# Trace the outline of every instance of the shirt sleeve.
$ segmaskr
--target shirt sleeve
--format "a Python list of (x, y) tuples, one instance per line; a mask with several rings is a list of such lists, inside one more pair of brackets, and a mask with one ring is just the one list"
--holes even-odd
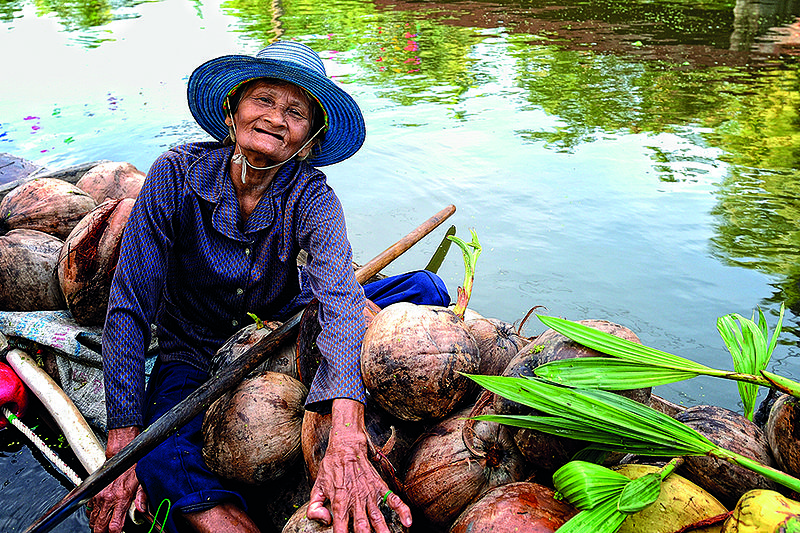
[(172, 246), (174, 231), (172, 217), (178, 202), (179, 183), (177, 163), (168, 153), (158, 158), (149, 171), (124, 230), (119, 259), (110, 290), (108, 310), (103, 333), (102, 352), (108, 429), (143, 425), (143, 402), (145, 386), (145, 355), (151, 339), (150, 324), (154, 322), (164, 285), (168, 254)]
[(317, 339), (317, 345), (322, 356), (322, 360), (313, 380), (306, 403), (306, 408), (319, 411), (327, 409), (329, 401), (338, 398), (348, 398), (364, 403), (366, 399), (360, 368), (360, 353), (366, 327), (363, 312), (365, 301), (363, 289), (356, 280), (353, 268), (351, 247), (347, 237), (344, 216), (340, 202), (331, 189), (327, 189), (314, 198), (301, 213), (299, 235), (300, 246), (309, 252), (311, 259), (306, 268), (314, 295), (320, 302), (319, 318), (322, 329)]

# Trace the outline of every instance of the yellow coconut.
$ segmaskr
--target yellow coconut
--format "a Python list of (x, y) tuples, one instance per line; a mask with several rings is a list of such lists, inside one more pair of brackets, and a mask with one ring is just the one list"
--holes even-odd
[[(655, 502), (640, 512), (628, 516), (617, 533), (672, 533), (688, 525), (726, 513), (727, 509), (707, 491), (683, 477), (674, 473), (661, 483), (661, 494)], [(626, 464), (615, 469), (629, 478), (635, 479), (649, 473), (658, 471), (659, 467), (648, 465)], [(723, 524), (719, 524), (692, 530), (696, 532), (709, 533), (719, 533)]]
[(788, 529), (787, 525), (791, 521), (796, 528), (800, 523), (800, 502), (788, 498), (775, 491), (762, 489), (754, 489), (744, 494), (735, 507), (731, 516), (725, 523), (721, 533), (788, 533), (799, 529)]

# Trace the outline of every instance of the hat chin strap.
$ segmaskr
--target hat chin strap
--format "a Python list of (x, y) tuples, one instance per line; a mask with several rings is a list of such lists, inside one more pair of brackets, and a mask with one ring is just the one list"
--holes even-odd
[[(269, 170), (281, 166), (292, 159), (308, 146), (323, 129), (325, 125), (323, 125), (291, 156), (282, 162), (272, 165), (263, 167), (259, 167), (252, 165), (241, 151), (232, 156), (232, 161), (235, 163), (240, 164), (242, 169), (240, 177), (242, 184), (246, 184), (246, 176), (247, 166), (255, 170)], [(232, 119), (232, 125), (234, 136), (236, 135), (235, 125)]]

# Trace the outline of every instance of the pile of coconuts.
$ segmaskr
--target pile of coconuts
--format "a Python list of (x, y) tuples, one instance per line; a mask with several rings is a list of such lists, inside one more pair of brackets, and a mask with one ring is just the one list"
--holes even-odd
[[(551, 330), (526, 338), (512, 324), (496, 318), (486, 318), (467, 308), (479, 246), (474, 235), (471, 243), (460, 242), (468, 269), (455, 307), (447, 308), (400, 303), (380, 309), (370, 302), (364, 314), (368, 327), (362, 348), (361, 371), (368, 394), (365, 417), (371, 461), (389, 486), (411, 506), (415, 524), (409, 530), (428, 533), (555, 531), (578, 511), (554, 492), (551, 476), (588, 443), (470, 418), (488, 414), (536, 414), (530, 409), (478, 388), (466, 374), (530, 377), (538, 366), (553, 360), (603, 356)], [(74, 184), (55, 178), (29, 179), (10, 192), (0, 202), (0, 310), (21, 311), (68, 309), (80, 325), (102, 325), (122, 232), (145, 175), (127, 163), (105, 163), (93, 168)], [(262, 531), (304, 532), (332, 530), (304, 517), (309, 494), (328, 444), (330, 415), (305, 410), (303, 406), (319, 356), (314, 344), (315, 309), (308, 307), (302, 339), (287, 341), (272, 358), (208, 408), (203, 426), (204, 459), (217, 474), (259, 493), (261, 505), (250, 509)], [(757, 511), (789, 508), (800, 515), (798, 496), (750, 471), (712, 457), (686, 458), (675, 477), (674, 497), (658, 505), (662, 512), (632, 515), (620, 531), (673, 531), (732, 509), (743, 523)], [(653, 395), (649, 389), (619, 392), (684, 422), (719, 445), (796, 476), (800, 475), (798, 399), (782, 395), (765, 407), (764, 423), (759, 425), (730, 410), (712, 406), (682, 408)], [(256, 321), (230, 338), (213, 359), (212, 372), (224, 367), (280, 324)], [(607, 457), (605, 464), (633, 478), (665, 459), (618, 455)], [(579, 321), (587, 326), (639, 343), (637, 335), (624, 326), (598, 319)], [(407, 531), (390, 508), (380, 507), (391, 531)], [(718, 522), (702, 531), (760, 531)]]
[(117, 262), (121, 237), (132, 207), (146, 176), (130, 163), (106, 162), (93, 166), (74, 183), (54, 177), (31, 178), (23, 181), (0, 200), (0, 311), (39, 311), (68, 309), (77, 323), (84, 326), (102, 325), (105, 318), (111, 281)]

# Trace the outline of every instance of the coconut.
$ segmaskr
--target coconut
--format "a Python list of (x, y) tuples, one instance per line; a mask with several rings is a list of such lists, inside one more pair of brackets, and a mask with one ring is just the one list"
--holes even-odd
[[(316, 343), (317, 337), (321, 331), (321, 326), (319, 320), (319, 302), (315, 297), (306, 307), (301, 318), (297, 340), (297, 372), (300, 380), (306, 387), (310, 388), (317, 370), (322, 360), (322, 355)], [(380, 307), (367, 298), (363, 313), (367, 328), (374, 317), (380, 311)]]
[(477, 318), (465, 320), (467, 327), (477, 342), (480, 360), (479, 373), (485, 375), (498, 375), (502, 373), (515, 354), (523, 347), (527, 345), (527, 341), (516, 332), (511, 324), (497, 319)]
[(476, 414), (491, 414), (491, 410), (477, 405), (475, 409), (465, 409), (447, 418), (422, 435), (409, 454), (404, 479), (404, 487), (408, 502), (423, 512), (428, 521), (440, 527), (448, 527), (469, 504), (485, 492), (495, 487), (524, 479), (528, 466), (514, 444), (511, 434), (506, 426), (491, 422), (463, 420), (468, 416)]
[(216, 400), (206, 412), (202, 427), (204, 441), (202, 455), (209, 468), (222, 477), (250, 484), (261, 484), (281, 477), (292, 467), (300, 455), (300, 435), (304, 410), (303, 403), (307, 394), (306, 388), (297, 380), (283, 374), (272, 372), (266, 372), (258, 376), (246, 379), (237, 387)]
[(522, 531), (533, 533), (550, 533), (554, 532), (576, 514), (577, 510), (563, 499), (556, 499), (555, 490), (540, 484), (528, 482), (514, 482), (494, 488), (468, 506), (449, 529), (449, 533), (517, 533)]
[(58, 277), (62, 293), (72, 316), (78, 324), (85, 326), (102, 325), (106, 315), (111, 283), (118, 260), (122, 235), (134, 203), (133, 199), (128, 198), (120, 200), (110, 200), (99, 205), (83, 218), (75, 227), (65, 241), (59, 257), (58, 270)]
[(451, 311), (442, 307), (417, 305), (401, 302), (386, 307), (377, 314), (366, 331), (361, 351), (361, 369), (365, 387), (380, 406), (399, 418), (412, 421), (439, 419), (455, 410), (470, 389), (471, 380), (462, 374), (475, 374), (479, 368), (479, 357), (477, 343), (462, 320)]
[(790, 395), (781, 394), (775, 401), (770, 411), (765, 430), (770, 449), (779, 468), (794, 476), (800, 476), (800, 445), (797, 438), (798, 434), (800, 410), (798, 406), (798, 399)]
[[(628, 516), (616, 533), (672, 533), (692, 524), (719, 516), (727, 512), (726, 508), (712, 495), (702, 488), (676, 473), (672, 473), (662, 482), (660, 495), (655, 502), (641, 511)], [(659, 471), (657, 466), (627, 464), (614, 469), (631, 479), (635, 479), (646, 474)], [(687, 529), (692, 532), (709, 533), (720, 533), (721, 522), (716, 525)]]
[[(365, 409), (364, 419), (370, 450), (371, 460), (383, 478), (394, 490), (399, 492), (401, 485), (396, 478), (397, 468), (404, 464), (406, 456), (414, 442), (423, 429), (421, 424), (401, 420), (384, 411), (372, 401), (368, 399)], [(312, 483), (316, 480), (320, 464), (327, 449), (331, 424), (331, 415), (306, 411), (303, 419), (302, 430), (302, 448), (304, 460)]]
[(797, 527), (800, 522), (800, 502), (788, 498), (778, 492), (761, 489), (754, 489), (744, 494), (740, 499), (722, 528), (722, 533), (759, 533), (763, 532), (786, 533), (797, 531)]
[(75, 185), (88, 194), (99, 204), (111, 199), (136, 198), (145, 180), (145, 174), (128, 162), (107, 162), (94, 166), (81, 177)]
[[(762, 430), (744, 416), (724, 408), (713, 406), (702, 405), (691, 407), (676, 415), (675, 419), (694, 429), (714, 443), (724, 448), (752, 459), (771, 467), (775, 466), (766, 436)], [(749, 490), (758, 488), (776, 490), (778, 485), (755, 472), (719, 458), (708, 456), (687, 456), (681, 471), (683, 475), (708, 491), (728, 507), (733, 507), (742, 495)]]
[[(310, 519), (306, 516), (308, 508), (310, 502), (306, 502), (292, 515), (283, 528), (282, 533), (333, 533), (333, 525), (327, 526), (320, 522)], [(380, 508), (390, 533), (406, 533), (410, 530), (402, 525), (398, 514), (386, 504), (381, 504)], [(330, 505), (326, 505), (330, 513)], [(352, 532), (352, 526), (347, 530)]]
[[(212, 359), (209, 371), (211, 375), (217, 374), (222, 369), (230, 365), (255, 344), (280, 327), (283, 323), (276, 321), (256, 322), (242, 328), (229, 338), (217, 351)], [(279, 345), (269, 358), (264, 361), (250, 373), (251, 378), (266, 371), (276, 372), (288, 375), (293, 378), (298, 379), (296, 355), (296, 347), (293, 340), (286, 340)]]
[(64, 242), (56, 237), (37, 230), (27, 229), (15, 229), (0, 237), (0, 309), (10, 311), (31, 311), (65, 309), (66, 304), (60, 290), (56, 270), (60, 251)]
[[(538, 366), (552, 361), (585, 357), (600, 357), (605, 355), (583, 346), (552, 330), (548, 329), (520, 350), (509, 363), (503, 373), (504, 376), (519, 377), (531, 377)], [(515, 441), (521, 453), (544, 474), (551, 474), (571, 459), (573, 455), (586, 446), (585, 442), (556, 436), (529, 429), (514, 430)], [(603, 320), (583, 320), (579, 323), (634, 342), (640, 342), (637, 336), (628, 328)], [(494, 401), (494, 410), (503, 415), (536, 414), (534, 410), (495, 394)], [(621, 391), (617, 392), (621, 395), (649, 405), (651, 392), (650, 388)]]
[(33, 229), (45, 232), (64, 240), (84, 216), (97, 206), (94, 199), (76, 186), (63, 180), (52, 178), (37, 178), (26, 182), (12, 190), (0, 203), (0, 232), (4, 233), (13, 229)]

